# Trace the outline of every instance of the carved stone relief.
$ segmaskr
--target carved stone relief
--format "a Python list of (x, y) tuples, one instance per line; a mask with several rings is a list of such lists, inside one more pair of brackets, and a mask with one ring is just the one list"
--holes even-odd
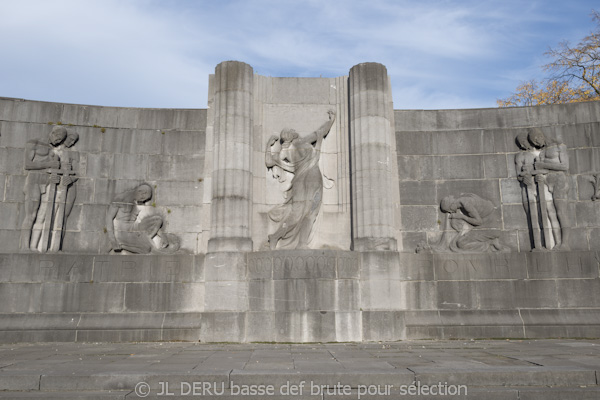
[(272, 136), (268, 141), (265, 152), (265, 165), (275, 179), (282, 180), (285, 173), (291, 174), (290, 182), (284, 192), (284, 203), (271, 209), (268, 214), (270, 219), (278, 224), (277, 230), (272, 234), (268, 236), (268, 245), (271, 250), (280, 249), (288, 249), (307, 248), (314, 230), (314, 224), (321, 207), (323, 192), (323, 176), (319, 168), (320, 151), (322, 142), (329, 132), (335, 120), (335, 111), (328, 111), (329, 119), (319, 129), (312, 133), (302, 137), (294, 129), (283, 129), (279, 136)]
[(150, 215), (137, 220), (141, 210), (137, 205), (143, 205), (151, 199), (153, 194), (152, 187), (146, 183), (142, 183), (135, 188), (116, 195), (110, 205), (106, 215), (106, 227), (111, 247), (110, 252), (120, 252), (141, 254), (156, 253), (170, 254), (179, 250), (180, 244), (179, 238), (175, 235), (164, 232), (163, 228), (163, 218), (159, 215)]
[(540, 223), (538, 208), (538, 194), (536, 185), (533, 174), (535, 160), (539, 155), (539, 151), (534, 148), (528, 139), (528, 132), (523, 132), (516, 137), (516, 142), (518, 146), (522, 151), (516, 154), (514, 160), (517, 177), (521, 186), (521, 193), (523, 205), (528, 219), (528, 224), (533, 240), (532, 249), (541, 249), (542, 245)]
[(52, 130), (47, 141), (39, 140), (32, 140), (27, 142), (25, 150), (25, 169), (27, 173), (24, 190), (25, 198), (25, 215), (21, 228), (20, 246), (22, 250), (29, 250), (45, 252), (56, 252), (61, 250), (66, 221), (71, 212), (76, 196), (76, 184), (77, 179), (76, 171), (79, 160), (78, 153), (71, 149), (77, 141), (79, 137), (77, 133), (69, 131), (64, 127), (56, 126)]
[(66, 222), (72, 211), (77, 195), (77, 185), (75, 185), (79, 178), (78, 174), (80, 158), (79, 153), (73, 148), (79, 139), (79, 134), (76, 132), (68, 130), (67, 137), (60, 148), (56, 151), (60, 154), (61, 159), (66, 161), (66, 165), (70, 165), (74, 173), (70, 175), (70, 179), (71, 183), (64, 187), (64, 183), (69, 181), (66, 176), (61, 182), (64, 190), (62, 192), (59, 184), (59, 193), (57, 193), (57, 204), (59, 204), (59, 208), (64, 210), (63, 213), (64, 215), (62, 219), (63, 225), (61, 243), (64, 238)]
[(501, 251), (507, 251), (511, 249), (500, 242), (498, 234), (487, 231), (472, 230), (475, 228), (484, 226), (490, 219), (495, 210), (494, 204), (489, 200), (482, 198), (475, 194), (467, 193), (458, 197), (448, 196), (443, 198), (440, 204), (440, 209), (446, 214), (445, 229), (439, 242), (432, 245), (421, 243), (417, 248), (417, 253), (426, 252), (441, 253), (446, 252), (469, 253), (475, 253)]
[(594, 189), (594, 193), (591, 198), (592, 201), (600, 200), (600, 173), (597, 173), (590, 176), (586, 176), (590, 183), (591, 182)]
[(533, 238), (532, 251), (543, 250), (542, 239), (545, 249), (560, 250), (569, 250), (570, 220), (568, 215), (569, 169), (569, 159), (566, 145), (554, 140), (548, 140), (540, 128), (530, 128), (527, 132), (527, 137), (518, 135), (516, 142), (523, 151), (515, 156), (515, 164), (517, 171), (517, 176), (522, 185), (523, 200)]

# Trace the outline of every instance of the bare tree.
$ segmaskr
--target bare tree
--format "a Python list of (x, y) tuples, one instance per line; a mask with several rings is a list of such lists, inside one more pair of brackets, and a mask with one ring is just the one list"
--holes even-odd
[(543, 66), (544, 70), (549, 72), (550, 76), (540, 82), (536, 80), (530, 80), (519, 85), (514, 94), (507, 98), (497, 100), (498, 106), (502, 107), (568, 103), (575, 102), (600, 100), (600, 13), (592, 10), (592, 19), (597, 23), (596, 30), (585, 37), (574, 47), (567, 41), (560, 43), (557, 48), (552, 48), (544, 54), (552, 58), (551, 62)]

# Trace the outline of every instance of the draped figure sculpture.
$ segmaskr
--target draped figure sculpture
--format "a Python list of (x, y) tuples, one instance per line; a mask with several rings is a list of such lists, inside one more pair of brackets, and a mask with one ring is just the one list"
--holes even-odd
[(328, 134), (335, 120), (335, 111), (328, 111), (329, 119), (318, 129), (302, 138), (294, 129), (283, 129), (279, 136), (272, 136), (268, 141), (265, 152), (265, 162), (267, 169), (271, 171), (274, 178), (281, 178), (283, 171), (293, 174), (291, 183), (284, 193), (284, 203), (271, 209), (268, 214), (271, 220), (278, 223), (278, 228), (274, 233), (268, 236), (270, 250), (281, 249), (307, 248), (310, 240), (313, 227), (321, 206), (323, 191), (323, 177), (318, 165), (320, 157), (321, 146), (324, 139)]

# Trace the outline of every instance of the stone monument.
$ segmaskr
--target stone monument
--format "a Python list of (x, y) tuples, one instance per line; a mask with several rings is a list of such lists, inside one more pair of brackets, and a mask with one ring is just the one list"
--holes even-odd
[(224, 60), (209, 77), (209, 100), (207, 109), (140, 109), (64, 104), (0, 98), (0, 338), (0, 342), (47, 341), (94, 341), (315, 342), (455, 338), (509, 338), (594, 337), (600, 327), (600, 280), (598, 265), (600, 242), (600, 156), (600, 102), (521, 108), (462, 110), (394, 110), (387, 67), (371, 61), (351, 67), (347, 76), (332, 78), (280, 78), (257, 75), (248, 63)]
[[(286, 182), (282, 177), (284, 171), (292, 175), (284, 193), (285, 200), (283, 204), (272, 209), (269, 213), (269, 218), (278, 224), (277, 230), (268, 237), (270, 250), (307, 248), (314, 232), (314, 224), (321, 208), (323, 193), (324, 180), (318, 165), (320, 157), (320, 151), (323, 140), (328, 134), (335, 120), (335, 111), (328, 111), (329, 119), (317, 130), (301, 138), (294, 129), (283, 129), (279, 137), (274, 135), (269, 139), (265, 153), (265, 165), (280, 182)], [(274, 152), (273, 148), (277, 143), (279, 148)]]
[(76, 180), (72, 164), (74, 160), (67, 156), (63, 158), (57, 148), (64, 142), (66, 147), (72, 147), (78, 139), (77, 133), (68, 134), (67, 129), (61, 126), (56, 126), (51, 131), (48, 141), (30, 140), (27, 144), (25, 152), (25, 170), (28, 171), (25, 186), (24, 217), (21, 230), (21, 248), (44, 252), (48, 251), (55, 252), (61, 249), (65, 219), (70, 213), (76, 194), (76, 190), (73, 184)]
[[(557, 250), (569, 250), (570, 223), (567, 209), (568, 203), (569, 181), (568, 181), (569, 159), (566, 146), (562, 143), (555, 141), (547, 141), (540, 127), (529, 130), (528, 139), (535, 148), (539, 149), (540, 153), (534, 162), (534, 169), (532, 173), (537, 181), (542, 222), (544, 226), (544, 238), (547, 248), (556, 247)], [(551, 196), (546, 196), (548, 191)]]
[[(137, 205), (144, 204), (152, 199), (153, 189), (148, 183), (142, 183), (135, 188), (122, 193), (115, 196), (107, 211), (106, 220), (107, 231), (111, 246), (110, 252), (120, 252), (124, 251), (135, 254), (147, 254), (152, 252), (161, 253), (173, 253), (179, 249), (179, 242), (176, 236), (168, 234), (163, 231), (163, 218), (158, 215), (145, 216), (138, 221), (141, 209)], [(154, 238), (158, 239), (158, 244), (154, 243)]]
[(462, 194), (456, 198), (451, 195), (445, 197), (441, 200), (440, 209), (446, 216), (445, 230), (439, 243), (432, 246), (422, 244), (417, 248), (417, 252), (425, 251), (438, 252), (475, 253), (484, 253), (490, 251), (510, 251), (508, 247), (502, 244), (497, 233), (482, 233), (472, 229), (482, 226), (489, 220), (496, 208), (492, 202), (472, 193)]

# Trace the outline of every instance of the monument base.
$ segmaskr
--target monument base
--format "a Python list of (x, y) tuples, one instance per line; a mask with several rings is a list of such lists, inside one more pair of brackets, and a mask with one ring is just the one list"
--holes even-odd
[(75, 342), (186, 341), (215, 342), (332, 342), (389, 341), (409, 339), (498, 338), (570, 338), (597, 337), (600, 330), (600, 282), (597, 252), (507, 253), (467, 255), (447, 254), (412, 254), (387, 251), (359, 252), (324, 250), (296, 250), (246, 253), (209, 253), (205, 255), (163, 255), (1, 254), (0, 260), (0, 342)]

